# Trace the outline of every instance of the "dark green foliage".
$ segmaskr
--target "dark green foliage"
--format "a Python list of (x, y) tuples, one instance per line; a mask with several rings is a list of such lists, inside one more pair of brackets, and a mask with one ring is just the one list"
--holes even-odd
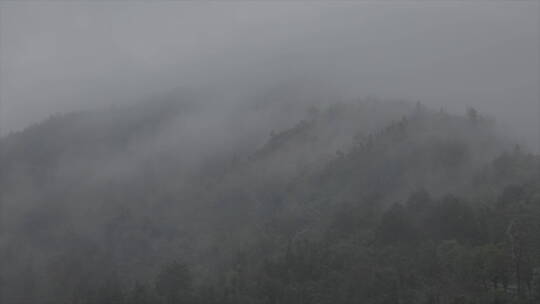
[(438, 229), (436, 231), (438, 238), (445, 240), (455, 239), (465, 242), (477, 242), (481, 237), (478, 224), (478, 221), (474, 212), (469, 204), (453, 196), (446, 196), (441, 200), (436, 208), (432, 219), (433, 223), (436, 223)]

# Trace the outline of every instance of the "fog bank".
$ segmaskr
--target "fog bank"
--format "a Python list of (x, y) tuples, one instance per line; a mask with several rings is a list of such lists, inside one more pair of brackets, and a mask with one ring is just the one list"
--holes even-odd
[(19, 130), (54, 113), (101, 107), (111, 104), (150, 100), (155, 96), (174, 89), (185, 88), (206, 94), (224, 104), (248, 98), (266, 89), (298, 80), (345, 96), (374, 96), (419, 100), (428, 105), (463, 112), (468, 105), (495, 116), (534, 143), (539, 138), (539, 2), (412, 2), (264, 3), (235, 2), (219, 3), (167, 2), (103, 2), (99, 3), (77, 2), (1, 2), (0, 35), (0, 129), (3, 134), (11, 130)]

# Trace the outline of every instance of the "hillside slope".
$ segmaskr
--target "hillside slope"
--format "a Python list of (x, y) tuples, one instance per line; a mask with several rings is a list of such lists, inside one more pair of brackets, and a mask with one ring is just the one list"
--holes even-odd
[[(2, 303), (60, 302), (109, 303), (116, 301), (136, 302), (133, 297), (146, 297), (145, 303), (182, 300), (205, 303), (453, 303), (458, 293), (471, 300), (508, 299), (516, 287), (521, 298), (532, 299), (537, 289), (532, 271), (539, 265), (534, 241), (517, 263), (532, 274), (516, 273), (510, 262), (494, 270), (480, 268), (485, 277), (460, 278), (461, 260), (444, 260), (446, 254), (467, 256), (486, 251), (511, 257), (516, 244), (505, 232), (523, 228), (532, 240), (540, 230), (521, 215), (539, 215), (539, 158), (519, 150), (494, 130), (493, 122), (471, 110), (466, 117), (402, 103), (365, 100), (310, 108), (303, 120), (290, 127), (271, 124), (271, 117), (257, 122), (268, 110), (233, 109), (222, 117), (204, 114), (206, 110), (188, 103), (169, 102), (58, 116), (0, 140), (2, 205), (0, 241), (2, 268)], [(159, 288), (162, 275), (174, 281), (189, 269), (194, 284), (179, 282)], [(411, 263), (411, 258), (425, 255), (438, 266)], [(452, 270), (441, 270), (441, 263), (452, 263)], [(503, 272), (495, 279), (488, 274), (489, 270)], [(359, 279), (365, 283), (361, 289), (355, 287)], [(432, 296), (442, 299), (438, 302), (429, 302)], [(181, 259), (186, 265), (171, 263)]]

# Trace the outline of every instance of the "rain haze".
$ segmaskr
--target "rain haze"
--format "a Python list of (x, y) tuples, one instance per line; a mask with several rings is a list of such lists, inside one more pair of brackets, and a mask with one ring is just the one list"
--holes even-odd
[(0, 304), (353, 304), (540, 304), (540, 1), (20, 1), (0, 0)]
[(386, 3), (362, 2), (317, 2), (271, 3), (229, 2), (225, 3), (163, 2), (49, 3), (5, 1), (1, 5), (1, 128), (3, 133), (20, 129), (56, 113), (131, 101), (177, 87), (222, 89), (224, 93), (249, 91), (286, 79), (316, 79), (337, 88), (342, 94), (418, 100), (433, 106), (462, 111), (469, 105), (495, 115), (530, 139), (538, 138), (539, 88), (539, 4), (535, 1), (480, 1), (472, 3), (453, 1)]

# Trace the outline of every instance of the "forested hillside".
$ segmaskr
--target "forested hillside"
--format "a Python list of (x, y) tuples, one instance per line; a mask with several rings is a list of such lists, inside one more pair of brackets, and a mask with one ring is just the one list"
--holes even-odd
[(241, 104), (207, 120), (207, 109), (190, 102), (170, 100), (104, 110), (59, 115), (0, 139), (0, 276), (0, 303), (28, 303), (140, 304), (205, 303), (367, 303), (379, 304), (540, 303), (540, 158), (499, 133), (496, 122), (471, 108), (463, 116), (407, 102), (381, 101), (370, 98), (286, 109), (264, 105), (246, 110)]

